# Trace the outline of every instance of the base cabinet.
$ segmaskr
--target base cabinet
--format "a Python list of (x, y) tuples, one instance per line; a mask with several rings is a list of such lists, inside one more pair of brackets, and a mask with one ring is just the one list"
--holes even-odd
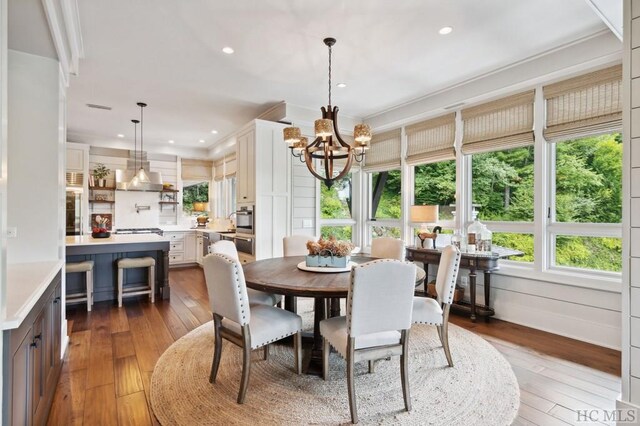
[(171, 243), (170, 242), (169, 262), (170, 266), (174, 266), (193, 263), (197, 262), (197, 252), (196, 231), (176, 231), (174, 232), (165, 232), (164, 236), (169, 238)]
[(62, 365), (60, 350), (61, 346), (61, 322), (62, 318), (61, 299), (61, 276), (59, 272), (19, 328), (3, 331), (3, 425), (42, 425), (46, 423)]

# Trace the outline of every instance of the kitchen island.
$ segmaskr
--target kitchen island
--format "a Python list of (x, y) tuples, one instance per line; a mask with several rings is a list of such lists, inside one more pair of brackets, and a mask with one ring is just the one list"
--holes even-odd
[[(123, 258), (132, 258), (150, 256), (156, 260), (156, 289), (162, 299), (169, 299), (170, 295), (169, 281), (168, 277), (170, 244), (169, 239), (155, 234), (112, 235), (108, 238), (94, 238), (89, 235), (66, 237), (66, 263), (94, 260), (94, 302), (109, 300), (117, 300), (117, 269), (116, 260)], [(134, 286), (140, 283), (146, 283), (146, 268), (126, 270), (124, 286)], [(66, 284), (66, 293), (71, 294), (84, 291), (84, 274), (68, 274)]]

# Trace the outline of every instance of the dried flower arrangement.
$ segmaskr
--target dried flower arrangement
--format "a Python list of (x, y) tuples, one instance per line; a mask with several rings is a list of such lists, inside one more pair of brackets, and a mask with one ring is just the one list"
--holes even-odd
[(333, 235), (328, 239), (320, 238), (317, 242), (309, 240), (306, 245), (310, 256), (315, 256), (319, 255), (326, 256), (348, 257), (355, 246), (349, 241), (343, 241), (337, 240)]

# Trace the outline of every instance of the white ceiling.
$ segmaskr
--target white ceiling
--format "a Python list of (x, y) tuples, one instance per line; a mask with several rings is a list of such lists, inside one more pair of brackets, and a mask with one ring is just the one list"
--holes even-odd
[[(525, 1), (503, 0), (347, 0), (340, 1), (224, 0), (111, 0), (79, 3), (85, 58), (81, 61), (79, 75), (71, 79), (68, 97), (68, 127), (70, 140), (87, 142), (114, 140), (119, 132), (132, 139), (133, 129), (129, 120), (138, 116), (137, 101), (145, 101), (145, 143), (167, 145), (168, 140), (174, 140), (176, 147), (202, 148), (211, 145), (280, 101), (318, 109), (327, 103), (327, 51), (321, 40), (328, 35), (337, 38), (333, 59), (333, 82), (347, 82), (347, 88), (333, 88), (333, 102), (345, 116), (365, 117), (601, 31), (607, 28), (585, 0), (547, 0)], [(446, 24), (455, 28), (450, 35), (440, 36), (437, 31)], [(88, 109), (86, 103), (110, 106), (112, 111)], [(235, 48), (234, 55), (225, 55), (221, 50), (225, 45)]]

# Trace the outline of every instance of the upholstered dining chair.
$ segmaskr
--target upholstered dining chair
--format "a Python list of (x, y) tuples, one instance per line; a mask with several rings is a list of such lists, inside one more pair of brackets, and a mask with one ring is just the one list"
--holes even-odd
[(372, 257), (388, 259), (394, 259), (402, 261), (405, 260), (404, 244), (402, 240), (389, 237), (380, 237), (372, 240), (371, 249), (371, 255)]
[[(282, 300), (282, 296), (268, 293), (253, 289), (247, 289), (250, 304), (263, 304), (272, 306), (278, 303)], [(237, 261), (239, 261), (238, 253), (234, 243), (227, 240), (221, 240), (210, 245), (210, 253), (224, 254)]]
[[(306, 245), (309, 240), (317, 241), (319, 239), (315, 236), (301, 235), (291, 235), (283, 238), (283, 253), (284, 257), (299, 256), (306, 256), (308, 252)], [(297, 312), (297, 297), (293, 296), (285, 296), (286, 298), (290, 298), (290, 305), (294, 312)]]
[(448, 339), (448, 325), (450, 306), (453, 301), (453, 297), (460, 264), (461, 255), (458, 249), (454, 245), (450, 245), (443, 248), (438, 268), (435, 286), (437, 295), (436, 300), (429, 297), (415, 297), (413, 303), (413, 323), (435, 325), (444, 350), (449, 367), (453, 367), (453, 363), (450, 351)]
[(250, 305), (242, 267), (238, 261), (224, 254), (214, 253), (203, 258), (203, 264), (210, 305), (213, 315), (215, 338), (215, 347), (209, 381), (215, 383), (222, 352), (222, 338), (242, 348), (243, 352), (243, 364), (240, 388), (237, 401), (240, 405), (244, 402), (249, 382), (251, 366), (251, 351), (263, 347), (294, 334), (294, 347), (295, 367), (297, 374), (301, 374), (301, 341), (302, 321), (300, 316), (282, 309), (262, 304)]
[[(370, 361), (399, 355), (402, 387), (406, 411), (410, 411), (411, 407), (408, 374), (408, 345), (416, 271), (415, 264), (388, 259), (381, 259), (354, 266), (351, 273), (351, 281), (347, 299), (347, 315), (324, 320), (320, 322), (320, 332), (323, 337), (323, 378), (328, 379), (330, 345), (347, 361), (347, 380), (349, 401), (352, 423), (358, 423), (354, 378), (354, 363), (361, 361)], [(390, 282), (394, 283), (393, 291), (389, 291)]]

